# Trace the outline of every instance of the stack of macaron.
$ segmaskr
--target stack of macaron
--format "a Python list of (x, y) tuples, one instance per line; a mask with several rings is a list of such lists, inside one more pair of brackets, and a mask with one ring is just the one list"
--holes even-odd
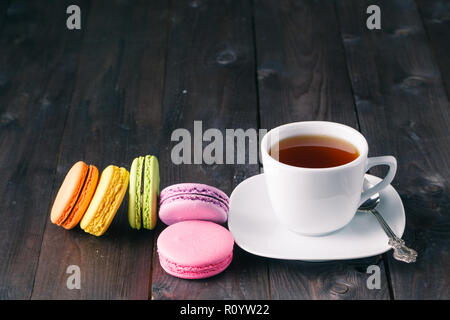
[(104, 169), (99, 179), (98, 170), (94, 165), (88, 165), (81, 160), (73, 165), (67, 174), (57, 194), (51, 210), (51, 222), (67, 229), (73, 229), (80, 221), (80, 226), (84, 231), (97, 236), (102, 235), (109, 227), (121, 203), (126, 191), (128, 184), (129, 175), (126, 169), (111, 165)]
[(218, 189), (209, 185), (194, 183), (181, 183), (167, 187), (161, 191), (160, 198), (159, 218), (167, 225), (171, 225), (177, 222), (188, 220), (203, 220), (212, 221), (218, 223), (223, 223), (227, 221), (229, 201), (228, 197), (225, 193)]
[(225, 270), (232, 261), (234, 240), (230, 232), (218, 223), (226, 222), (228, 213), (229, 197), (219, 189), (203, 184), (183, 183), (170, 186), (161, 191), (160, 200), (159, 217), (168, 227), (162, 231), (157, 240), (157, 248), (161, 267), (168, 273), (174, 276), (187, 279), (200, 279), (213, 276)]
[(159, 217), (168, 227), (162, 231), (157, 240), (158, 253), (161, 266), (168, 273), (174, 276), (187, 279), (198, 279), (210, 277), (224, 271), (231, 262), (233, 255), (234, 240), (230, 232), (220, 224), (227, 222), (229, 203), (229, 198), (225, 193), (215, 187), (196, 183), (182, 183), (167, 187), (159, 193), (160, 178), (158, 161), (156, 157), (148, 155), (138, 157), (133, 160), (130, 170), (112, 165), (105, 168), (100, 176), (96, 167), (80, 161), (74, 164), (67, 174), (58, 192), (51, 210), (51, 221), (55, 224), (71, 230), (79, 223), (81, 228), (86, 232), (96, 236), (101, 236), (106, 232), (114, 218), (128, 187), (128, 218), (130, 226), (135, 229), (154, 229), (159, 209)]
[(68, 172), (57, 194), (52, 207), (50, 216), (52, 223), (67, 229), (73, 229), (79, 222), (81, 228), (86, 232), (96, 236), (101, 236), (106, 232), (114, 218), (122, 202), (130, 181), (129, 196), (129, 220), (132, 228), (141, 229), (141, 216), (143, 220), (143, 227), (147, 229), (153, 229), (156, 223), (156, 214), (159, 189), (159, 169), (157, 157), (151, 156), (134, 158), (129, 174), (127, 169), (111, 165), (105, 168), (99, 178), (98, 169), (93, 165), (88, 165), (82, 161), (76, 162)]

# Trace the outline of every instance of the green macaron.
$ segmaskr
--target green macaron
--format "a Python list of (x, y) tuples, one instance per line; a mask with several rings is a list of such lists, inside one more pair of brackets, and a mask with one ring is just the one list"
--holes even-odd
[(133, 160), (130, 170), (129, 197), (128, 206), (128, 214), (130, 226), (135, 229), (141, 229), (141, 227), (151, 230), (155, 227), (157, 218), (157, 204), (158, 200), (160, 179), (159, 174), (159, 166), (157, 158), (154, 156), (148, 155), (146, 156), (141, 156)]

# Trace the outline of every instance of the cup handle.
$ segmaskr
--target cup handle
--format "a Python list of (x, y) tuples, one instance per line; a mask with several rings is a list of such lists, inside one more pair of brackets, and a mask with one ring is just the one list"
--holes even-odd
[(382, 156), (378, 157), (367, 158), (366, 171), (367, 171), (371, 168), (378, 165), (389, 165), (389, 170), (387, 174), (383, 180), (371, 188), (362, 192), (360, 201), (358, 207), (372, 196), (387, 187), (392, 181), (395, 175), (397, 167), (397, 162), (395, 157), (391, 156)]

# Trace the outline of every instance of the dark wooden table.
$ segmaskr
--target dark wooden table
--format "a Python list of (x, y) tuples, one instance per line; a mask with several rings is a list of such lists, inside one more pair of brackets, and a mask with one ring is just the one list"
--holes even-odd
[[(450, 299), (450, 102), (450, 1), (439, 0), (249, 1), (164, 0), (148, 1), (100, 1), (68, 0), (40, 1), (0, 1), (0, 299), (428, 299)], [(126, 199), (106, 235), (98, 238), (87, 234), (78, 228), (67, 231), (52, 224), (48, 217), (54, 196), (65, 174), (73, 163), (81, 159), (102, 169), (110, 164), (129, 167), (134, 156), (151, 153), (159, 157), (161, 168), (161, 187), (180, 182), (195, 181), (217, 186), (229, 194), (237, 184), (260, 171), (259, 165), (174, 165), (171, 161), (171, 133), (178, 127), (192, 131), (194, 119), (203, 121), (203, 128), (217, 128), (224, 132), (226, 128), (271, 128), (284, 123), (306, 120), (329, 120), (344, 123), (360, 130), (368, 139), (371, 156), (393, 154), (398, 160), (399, 166), (393, 185), (401, 196), (406, 210), (407, 222), (404, 239), (420, 253), (417, 263), (409, 265), (395, 261), (390, 252), (368, 259), (317, 263), (269, 259), (252, 255), (236, 246), (234, 260), (225, 272), (215, 277), (199, 281), (180, 280), (163, 273), (155, 251), (155, 239), (164, 227), (161, 221), (155, 231), (134, 231), (128, 226)], [(67, 30), (66, 7), (76, 3), (82, 11), (82, 30)], [(381, 7), (381, 30), (368, 30), (366, 9), (371, 3)], [(377, 264), (381, 270), (381, 289), (369, 290), (366, 285), (368, 265)], [(81, 289), (69, 290), (66, 285), (68, 265), (78, 265), (81, 271)], [(372, 174), (383, 175), (384, 170), (374, 170)]]

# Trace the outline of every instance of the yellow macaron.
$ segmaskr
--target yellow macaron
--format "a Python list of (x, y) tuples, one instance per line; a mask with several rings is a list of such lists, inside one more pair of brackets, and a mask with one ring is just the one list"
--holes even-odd
[(129, 173), (125, 168), (121, 168), (111, 165), (104, 169), (100, 177), (96, 191), (86, 212), (80, 223), (80, 227), (86, 232), (96, 236), (100, 236), (106, 232), (122, 202), (128, 186), (129, 177)]

